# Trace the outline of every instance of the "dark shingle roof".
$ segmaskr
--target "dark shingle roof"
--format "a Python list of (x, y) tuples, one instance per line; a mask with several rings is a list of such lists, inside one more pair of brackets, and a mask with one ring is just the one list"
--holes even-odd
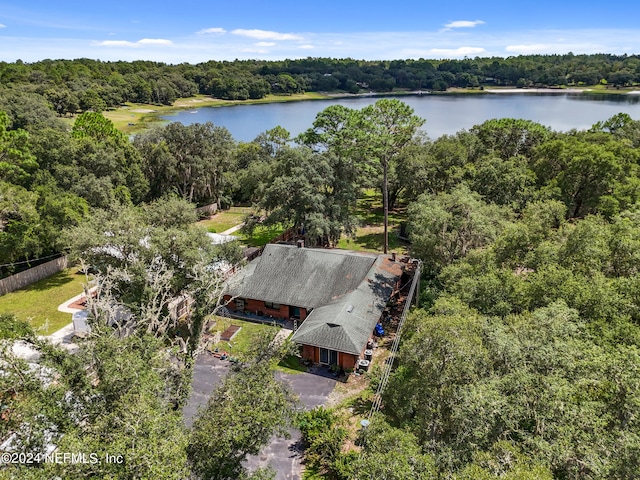
[(396, 281), (402, 273), (402, 267), (397, 263), (392, 261), (386, 256), (380, 255), (354, 291), (326, 305), (314, 309), (293, 336), (292, 340), (299, 344), (306, 344), (357, 355), (362, 352), (392, 293)]
[(229, 283), (227, 292), (233, 296), (307, 308), (315, 308), (329, 304), (335, 300), (355, 290), (369, 271), (376, 259), (376, 254), (359, 253), (337, 250), (299, 248), (287, 245), (268, 244), (260, 257), (253, 261)]

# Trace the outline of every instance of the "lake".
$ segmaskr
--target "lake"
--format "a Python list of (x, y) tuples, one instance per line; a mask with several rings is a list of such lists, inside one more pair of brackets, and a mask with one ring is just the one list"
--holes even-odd
[[(484, 94), (411, 95), (396, 97), (412, 107), (416, 115), (427, 120), (423, 128), (432, 140), (444, 134), (452, 134), (494, 118), (519, 118), (535, 121), (559, 131), (588, 129), (596, 122), (603, 121), (620, 112), (628, 113), (635, 120), (640, 119), (640, 95), (593, 95), (577, 93), (553, 93), (549, 94), (529, 93), (488, 93)], [(279, 125), (285, 128), (294, 136), (311, 127), (317, 113), (331, 105), (338, 104), (357, 110), (376, 102), (381, 96), (362, 97), (249, 105), (238, 105), (226, 107), (207, 107), (191, 111), (181, 111), (162, 118), (187, 124), (211, 122), (227, 128), (236, 140), (251, 142), (258, 134)]]

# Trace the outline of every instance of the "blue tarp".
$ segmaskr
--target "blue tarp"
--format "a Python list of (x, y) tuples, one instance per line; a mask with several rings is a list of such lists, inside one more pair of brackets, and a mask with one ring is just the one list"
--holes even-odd
[(384, 330), (382, 326), (382, 324), (378, 323), (375, 328), (375, 333), (379, 336), (383, 336), (384, 334)]

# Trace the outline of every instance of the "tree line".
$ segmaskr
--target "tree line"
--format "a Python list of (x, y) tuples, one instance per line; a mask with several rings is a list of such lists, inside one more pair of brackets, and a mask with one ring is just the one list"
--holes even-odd
[(59, 115), (73, 114), (82, 111), (99, 111), (117, 107), (127, 102), (169, 105), (179, 98), (201, 94), (229, 100), (260, 99), (268, 94), (285, 95), (303, 92), (389, 92), (395, 89), (443, 91), (450, 87), (475, 88), (494, 85), (505, 86), (538, 86), (593, 85), (630, 86), (640, 82), (640, 60), (637, 55), (617, 55), (607, 54), (575, 55), (570, 53), (565, 55), (532, 55), (503, 58), (491, 57), (455, 60), (408, 59), (404, 60), (370, 61), (352, 59), (312, 58), (275, 61), (251, 60), (219, 61), (174, 65), (151, 61), (113, 62), (86, 59), (66, 60), (45, 60), (29, 63), (18, 61), (12, 63), (0, 62), (0, 84), (13, 91), (35, 93), (45, 98)]

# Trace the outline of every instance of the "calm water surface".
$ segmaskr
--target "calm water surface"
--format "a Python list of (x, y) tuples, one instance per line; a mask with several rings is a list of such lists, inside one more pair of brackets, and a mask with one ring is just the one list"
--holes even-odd
[[(640, 120), (640, 95), (535, 94), (512, 94), (503, 93), (476, 95), (429, 95), (396, 97), (411, 106), (417, 115), (427, 120), (423, 128), (432, 140), (444, 134), (452, 134), (493, 118), (521, 118), (535, 121), (559, 131), (567, 131), (573, 129), (587, 129), (597, 122), (605, 120), (620, 112), (628, 113), (635, 120)], [(338, 104), (355, 109), (359, 109), (378, 101), (379, 96), (341, 99), (250, 105), (239, 105), (227, 107), (207, 107), (196, 110), (179, 112), (162, 118), (186, 124), (210, 122), (227, 128), (236, 140), (251, 141), (260, 133), (279, 125), (285, 128), (294, 136), (311, 127), (317, 113), (331, 105)]]

